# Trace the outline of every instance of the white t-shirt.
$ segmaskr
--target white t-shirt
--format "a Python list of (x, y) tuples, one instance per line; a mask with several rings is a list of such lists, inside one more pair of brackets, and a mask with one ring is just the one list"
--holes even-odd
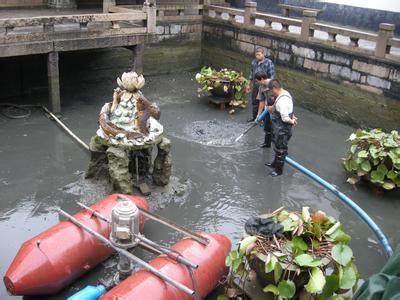
[(289, 115), (294, 112), (293, 111), (293, 102), (292, 97), (289, 92), (285, 90), (283, 93), (276, 98), (274, 106), (275, 110), (280, 113), (282, 121), (286, 123), (289, 123), (291, 119)]

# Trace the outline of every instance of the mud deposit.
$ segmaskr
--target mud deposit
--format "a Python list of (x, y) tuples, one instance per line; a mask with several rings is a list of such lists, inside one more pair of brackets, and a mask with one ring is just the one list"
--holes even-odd
[(223, 121), (214, 119), (212, 120), (194, 121), (186, 125), (184, 129), (184, 136), (180, 136), (185, 140), (205, 145), (214, 146), (238, 146), (239, 143), (235, 143), (235, 138), (248, 127), (244, 124), (238, 124), (237, 122), (227, 121)]
[[(148, 199), (153, 211), (195, 231), (219, 232), (228, 236), (235, 245), (242, 235), (244, 222), (251, 216), (285, 206), (289, 209), (296, 210), (303, 206), (321, 209), (340, 220), (353, 238), (351, 242), (358, 268), (364, 278), (379, 270), (385, 261), (385, 256), (375, 236), (359, 218), (333, 195), (287, 165), (283, 176), (276, 178), (268, 177), (264, 162), (272, 158), (271, 150), (258, 148), (263, 136), (261, 128), (255, 128), (238, 143), (233, 140), (249, 125), (245, 123), (249, 112), (241, 112), (231, 115), (210, 105), (207, 98), (197, 98), (197, 84), (192, 80), (194, 73), (185, 74), (146, 78), (147, 85), (143, 92), (149, 100), (159, 103), (162, 112), (161, 121), (167, 136), (172, 140), (173, 176), (170, 185), (163, 189), (155, 189)], [(86, 181), (83, 176), (89, 160), (89, 154), (77, 144), (41, 112), (34, 109), (28, 118), (10, 120), (0, 115), (0, 199), (0, 232), (2, 239), (0, 246), (0, 275), (4, 274), (22, 243), (59, 222), (60, 218), (54, 208), (59, 207), (71, 213), (78, 212), (77, 200), (90, 205), (111, 192), (107, 181)], [(399, 242), (398, 215), (400, 204), (398, 193), (389, 193), (381, 198), (374, 196), (368, 188), (361, 186), (354, 187), (345, 183), (345, 175), (339, 163), (348, 146), (345, 141), (354, 129), (328, 120), (319, 115), (297, 108), (299, 122), (289, 146), (289, 156), (314, 171), (333, 184), (364, 208), (381, 227), (394, 245)], [(97, 129), (98, 112), (114, 87), (115, 82), (108, 82), (62, 89), (63, 108), (63, 121), (87, 143)], [(109, 259), (58, 295), (25, 299), (63, 299), (87, 284), (94, 284), (100, 276), (112, 273), (115, 261)], [(146, 236), (160, 243), (170, 244), (180, 239), (182, 235), (148, 221), (145, 231)], [(22, 299), (9, 297), (0, 283), (0, 299)], [(34, 103), (44, 99), (29, 99)]]

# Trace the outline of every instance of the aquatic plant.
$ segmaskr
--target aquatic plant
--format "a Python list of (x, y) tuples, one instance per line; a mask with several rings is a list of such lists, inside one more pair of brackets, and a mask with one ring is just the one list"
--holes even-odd
[(220, 300), (234, 298), (242, 293), (243, 289), (239, 287), (242, 279), (248, 277), (252, 278), (257, 277), (260, 282), (267, 282), (262, 291), (274, 294), (276, 299), (290, 299), (302, 293), (308, 294), (309, 299), (346, 299), (346, 297), (337, 295), (356, 287), (359, 278), (359, 274), (353, 260), (353, 250), (346, 244), (352, 238), (344, 232), (342, 224), (334, 218), (326, 215), (323, 211), (310, 212), (309, 207), (303, 207), (301, 212), (289, 212), (282, 207), (274, 212), (260, 216), (264, 220), (272, 220), (275, 227), (280, 225), (280, 230), (270, 236), (260, 235), (247, 236), (241, 241), (237, 250), (232, 250), (226, 258), (226, 264), (230, 269), (225, 295), (221, 295)]
[(343, 160), (343, 166), (346, 171), (351, 174), (346, 181), (352, 184), (356, 184), (360, 179), (364, 179), (387, 190), (389, 190), (400, 187), (400, 137), (398, 131), (394, 130), (389, 133), (385, 133), (380, 129), (365, 130), (357, 129), (356, 132), (351, 134), (349, 138), (351, 145), (346, 157)]
[(230, 104), (232, 106), (246, 108), (247, 101), (246, 96), (246, 87), (248, 84), (248, 80), (242, 76), (242, 74), (234, 70), (224, 68), (218, 71), (210, 67), (204, 66), (199, 73), (196, 74), (196, 81), (203, 85), (202, 90), (206, 90), (209, 91), (221, 88), (221, 86), (226, 96), (232, 96)]

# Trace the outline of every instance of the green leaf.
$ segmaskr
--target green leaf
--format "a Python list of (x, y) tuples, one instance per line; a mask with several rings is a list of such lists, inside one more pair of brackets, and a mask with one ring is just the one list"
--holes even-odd
[(357, 145), (352, 145), (350, 148), (350, 152), (353, 154), (355, 154), (356, 151), (358, 147)]
[(299, 250), (306, 251), (308, 248), (307, 244), (304, 241), (301, 237), (297, 236), (296, 236), (290, 241), (291, 243), (292, 248), (298, 249)]
[(361, 165), (361, 169), (366, 172), (369, 172), (371, 169), (371, 165), (369, 161), (368, 160), (364, 160)]
[(294, 258), (294, 262), (298, 265), (302, 267), (317, 267), (321, 265), (322, 263), (320, 259), (314, 258), (311, 255), (307, 254), (302, 254), (300, 255), (299, 255)]
[(280, 262), (279, 261), (275, 264), (274, 271), (274, 279), (275, 283), (279, 282), (281, 276), (283, 271), (283, 269)]
[(285, 231), (291, 231), (292, 229), (292, 225), (293, 227), (294, 221), (290, 218), (285, 219), (282, 223), (281, 221), (281, 225), (285, 228), (282, 229)]
[(352, 237), (341, 230), (337, 230), (330, 236), (334, 241), (339, 242), (340, 242), (344, 243), (349, 241), (353, 238)]
[(263, 289), (264, 292), (269, 292), (274, 294), (275, 295), (279, 295), (279, 292), (278, 287), (272, 284), (270, 284), (265, 287)]
[(217, 300), (230, 300), (230, 298), (224, 295), (218, 295)]
[(331, 298), (336, 290), (339, 288), (339, 278), (336, 274), (332, 274), (332, 275), (326, 277), (326, 283), (323, 290), (321, 295), (320, 296), (320, 300), (327, 300)]
[(356, 284), (357, 280), (357, 274), (354, 268), (353, 264), (350, 264), (344, 267), (340, 267), (339, 272), (339, 287), (342, 289), (349, 289), (353, 287)]
[(350, 160), (350, 164), (351, 170), (357, 171), (356, 170), (358, 169), (358, 162), (355, 160)]
[(364, 150), (360, 151), (359, 151), (357, 155), (358, 157), (363, 158), (367, 158), (368, 156), (368, 152)]
[(339, 229), (340, 226), (341, 228), (341, 223), (339, 222), (337, 222), (326, 231), (326, 235), (330, 235), (334, 233), (337, 229)]
[(343, 266), (346, 266), (351, 260), (353, 256), (353, 253), (350, 247), (346, 245), (342, 244), (338, 244), (333, 247), (331, 251), (332, 258), (338, 263)]
[(277, 256), (271, 255), (269, 253), (270, 258), (266, 264), (265, 265), (265, 272), (268, 273), (272, 272), (274, 270), (275, 266), (275, 265), (278, 261), (279, 260), (275, 257)]
[(283, 281), (279, 282), (278, 286), (279, 294), (282, 298), (291, 298), (295, 295), (296, 289), (294, 282), (290, 280), (286, 280), (288, 281)]
[(396, 187), (395, 183), (389, 181), (385, 181), (382, 186), (384, 189), (389, 190), (394, 189)]
[(389, 170), (386, 176), (390, 179), (394, 181), (398, 176), (398, 172), (397, 174), (394, 170), (390, 170), (390, 172)]
[(313, 232), (315, 236), (318, 240), (321, 240), (321, 228), (319, 224), (315, 223), (313, 223)]
[(315, 267), (314, 267), (311, 272), (309, 281), (305, 286), (306, 290), (310, 293), (318, 293), (322, 291), (324, 287), (326, 282), (325, 277), (323, 273), (319, 268)]
[(233, 272), (236, 272), (242, 263), (242, 261), (238, 259), (237, 259), (233, 261), (232, 266)]
[(388, 170), (386, 166), (382, 163), (383, 164), (380, 164), (377, 168), (377, 172), (381, 173), (384, 177), (388, 172)]
[(383, 185), (383, 181), (385, 176), (384, 174), (379, 172), (376, 170), (375, 170), (370, 173), (371, 177), (371, 182), (376, 183), (382, 183)]

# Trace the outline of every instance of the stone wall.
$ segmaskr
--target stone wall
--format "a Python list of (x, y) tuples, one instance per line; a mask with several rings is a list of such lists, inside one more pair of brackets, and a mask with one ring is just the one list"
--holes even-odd
[(277, 77), (283, 80), (285, 86), (295, 94), (296, 103), (331, 118), (348, 123), (355, 126), (361, 125), (367, 127), (382, 127), (387, 129), (400, 128), (400, 65), (396, 63), (360, 55), (356, 55), (330, 47), (312, 45), (295, 40), (284, 38), (278, 34), (274, 35), (254, 30), (249, 30), (242, 26), (234, 26), (213, 21), (205, 21), (203, 29), (203, 48), (202, 52), (203, 64), (219, 67), (230, 67), (243, 71), (247, 76), (249, 63), (254, 54), (255, 46), (261, 46), (265, 48), (268, 56), (278, 65)]

